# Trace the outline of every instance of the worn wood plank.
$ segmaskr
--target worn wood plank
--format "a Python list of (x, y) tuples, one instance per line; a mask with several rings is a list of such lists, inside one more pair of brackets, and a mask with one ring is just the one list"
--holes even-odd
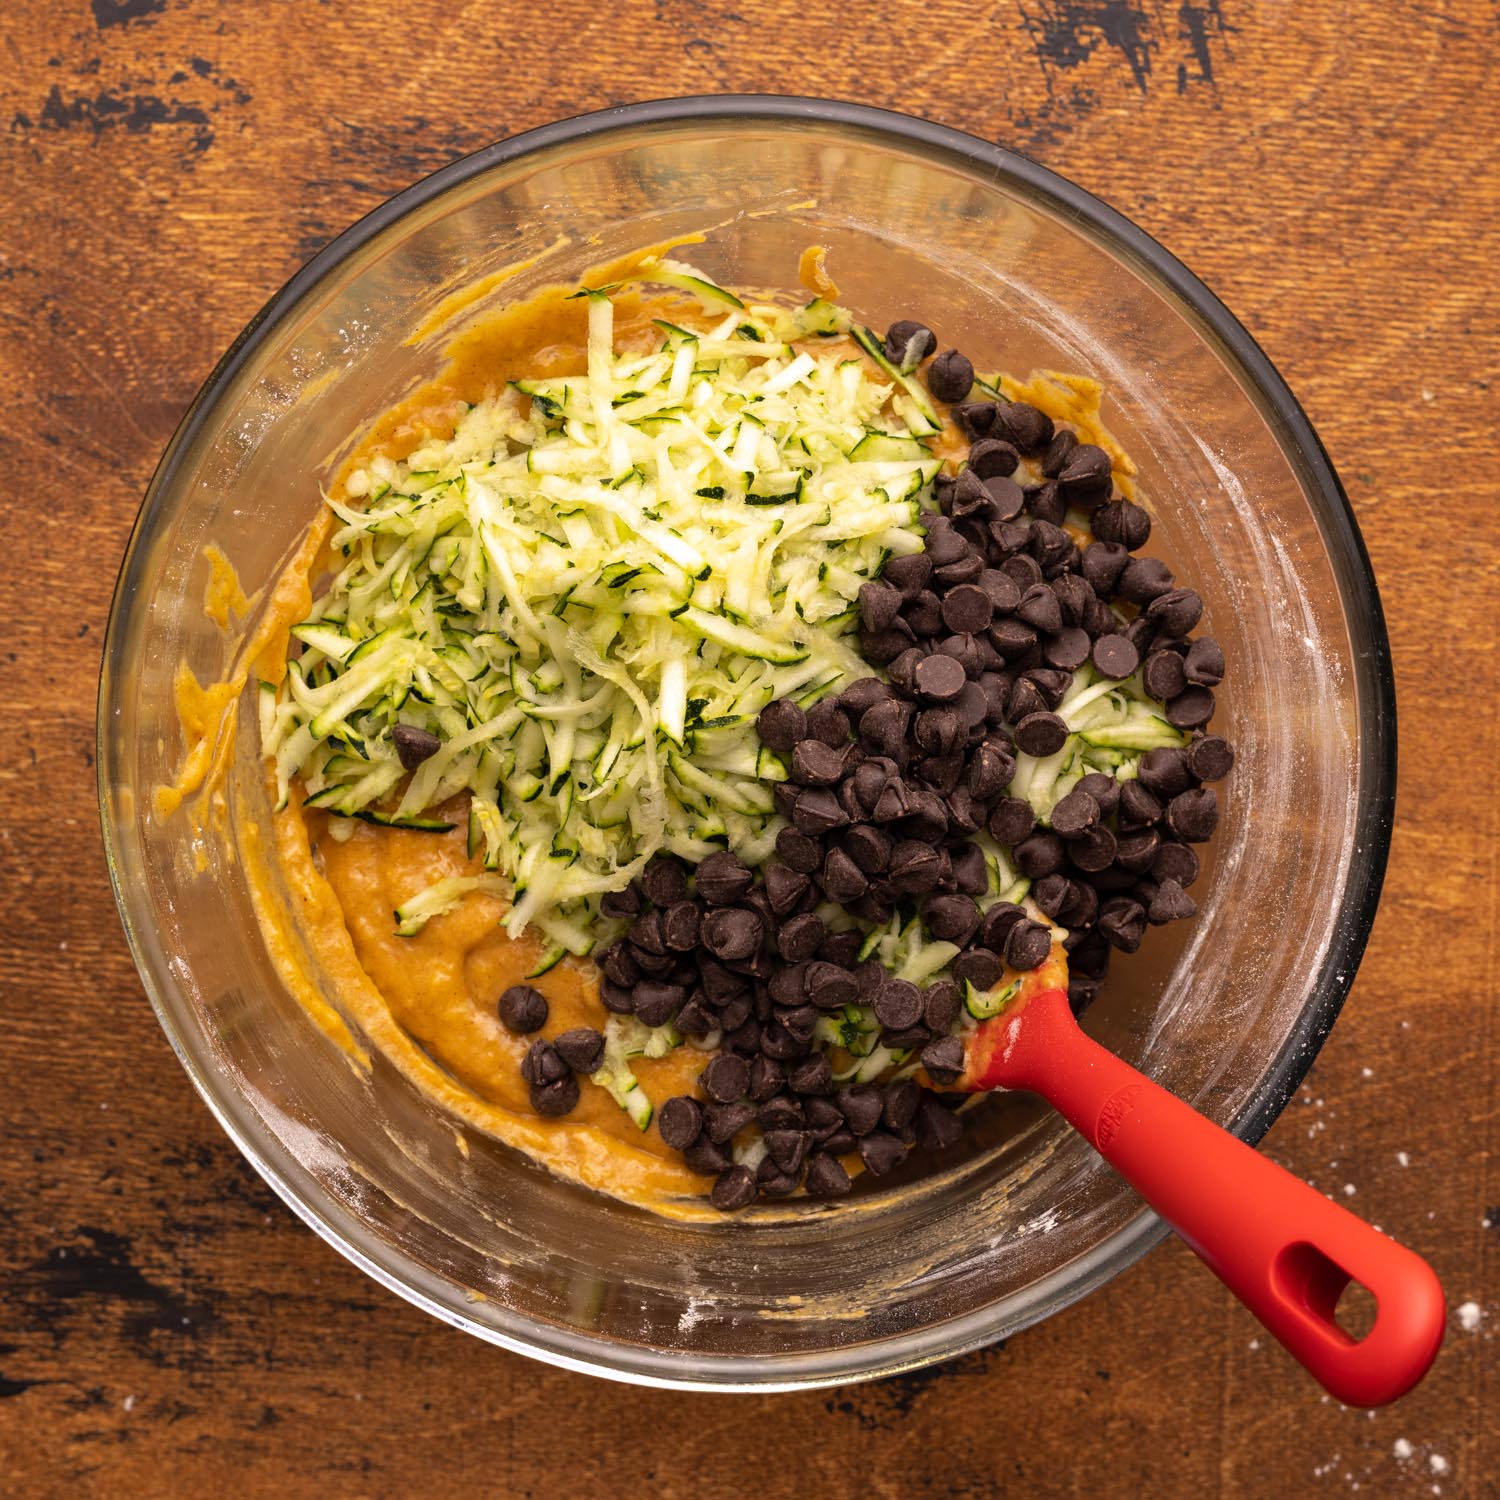
[[(613, 1493), (644, 1485), (663, 1497), (798, 1493), (954, 1496), (1496, 1494), (1500, 1228), (1496, 1109), (1494, 690), (1496, 420), (1494, 11), (1479, 0), (1288, 6), (1272, 0), (889, 0), (875, 12), (820, 0), (623, 0), (619, 3), (250, 4), (248, 0), (13, 0), (0, 16), (0, 419), (15, 481), (0, 515), (7, 733), (0, 740), (0, 872), (11, 910), (0, 978), (0, 1491), (22, 1495)], [(310, 252), (387, 195), (466, 150), (561, 115), (638, 98), (733, 89), (818, 92), (905, 108), (1023, 149), (1113, 201), (1197, 269), (1259, 337), (1304, 401), (1346, 479), (1383, 585), (1403, 711), (1400, 819), (1385, 903), (1355, 994), (1303, 1092), (1268, 1138), (1271, 1153), (1433, 1257), (1455, 1303), (1477, 1302), (1486, 1321), (1454, 1331), (1431, 1379), (1402, 1406), (1370, 1417), (1321, 1399), (1181, 1248), (1166, 1246), (1086, 1303), (1000, 1347), (898, 1382), (799, 1396), (720, 1400), (592, 1384), (465, 1340), (383, 1293), (296, 1223), (243, 1164), (195, 1099), (146, 1007), (113, 913), (93, 814), (92, 721), (98, 652), (115, 566), (149, 470), (199, 381), (250, 314)], [(1410, 963), (1439, 945), (1454, 958), (1452, 990), (1428, 995), (1410, 978)]]

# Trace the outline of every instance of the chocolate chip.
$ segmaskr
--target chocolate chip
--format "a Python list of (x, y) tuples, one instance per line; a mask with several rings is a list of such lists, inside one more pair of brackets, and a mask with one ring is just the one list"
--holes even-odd
[(883, 1111), (883, 1099), (879, 1090), (871, 1086), (856, 1084), (840, 1089), (837, 1096), (837, 1103), (852, 1133), (857, 1137), (865, 1136), (875, 1129), (881, 1120)]
[(1004, 435), (1025, 454), (1037, 454), (1053, 441), (1054, 427), (1052, 419), (1036, 407), (1027, 403), (1015, 402), (1001, 406), (994, 427), (997, 435)]
[(901, 894), (916, 894), (931, 890), (936, 886), (941, 864), (939, 851), (928, 843), (917, 840), (904, 840), (896, 844), (891, 857), (887, 877), (893, 890)]
[(633, 986), (642, 976), (642, 972), (633, 958), (628, 944), (618, 940), (603, 950), (599, 957), (600, 966), (606, 978), (618, 986), (627, 987)]
[(984, 912), (978, 933), (978, 943), (982, 947), (997, 953), (1003, 951), (1010, 929), (1025, 917), (1023, 907), (1004, 901), (994, 903)]
[(656, 908), (664, 908), (683, 899), (687, 893), (687, 873), (681, 863), (669, 857), (657, 857), (648, 865), (642, 877), (642, 883), (646, 894)]
[(715, 1208), (723, 1212), (733, 1212), (744, 1208), (754, 1201), (757, 1191), (755, 1174), (747, 1165), (739, 1164), (728, 1167), (719, 1174), (710, 1193), (710, 1200)]
[(876, 703), (861, 716), (859, 729), (861, 740), (875, 752), (898, 758), (904, 749), (911, 711), (908, 705), (898, 700), (892, 699)]
[(1001, 794), (1014, 774), (1014, 761), (994, 746), (983, 744), (975, 750), (968, 763), (967, 785), (975, 798), (982, 802), (991, 802)]
[(820, 1009), (831, 1010), (855, 1001), (858, 994), (857, 984), (853, 976), (842, 966), (820, 959), (807, 966), (804, 983), (804, 992), (807, 1000)]
[(800, 785), (811, 787), (825, 787), (833, 785), (841, 779), (847, 762), (847, 749), (836, 749), (818, 739), (808, 738), (798, 742), (793, 750), (790, 771), (791, 779)]
[(941, 1034), (947, 1032), (957, 1020), (962, 1006), (962, 996), (957, 984), (949, 980), (943, 980), (929, 987), (923, 998), (923, 1021), (930, 1031)]
[(1008, 965), (1018, 971), (1029, 971), (1039, 966), (1050, 954), (1052, 941), (1050, 930), (1041, 924), (1027, 919), (1013, 925), (1006, 941), (1005, 956)]
[(1146, 659), (1142, 675), (1143, 686), (1150, 695), (1165, 702), (1181, 693), (1187, 685), (1183, 658), (1172, 650), (1158, 650), (1151, 653)]
[(750, 1061), (749, 1080), (747, 1090), (748, 1096), (758, 1104), (763, 1104), (779, 1093), (786, 1083), (786, 1073), (782, 1064), (761, 1054)]
[(552, 1044), (544, 1040), (538, 1040), (530, 1046), (520, 1066), (521, 1075), (526, 1082), (539, 1087), (550, 1084), (568, 1075), (568, 1067)]
[(1201, 727), (1210, 721), (1215, 710), (1215, 699), (1211, 688), (1191, 684), (1166, 704), (1166, 716), (1168, 721), (1178, 728), (1189, 729)]
[(689, 1167), (698, 1172), (706, 1174), (715, 1174), (727, 1169), (732, 1163), (732, 1155), (724, 1146), (713, 1141), (704, 1134), (682, 1151), (684, 1159)]
[(957, 407), (952, 414), (971, 441), (987, 436), (993, 431), (1000, 412), (999, 403), (991, 401), (966, 403)]
[(1094, 883), (1086, 881), (1076, 881), (1072, 883), (1072, 898), (1057, 916), (1058, 924), (1068, 929), (1079, 929), (1091, 927), (1097, 917), (1100, 899)]
[(606, 977), (601, 983), (600, 988), (601, 1000), (606, 1010), (615, 1014), (633, 1014), (634, 1005), (632, 988), (618, 983)]
[(1140, 654), (1144, 657), (1149, 655), (1155, 642), (1156, 633), (1154, 624), (1143, 615), (1139, 615), (1131, 621), (1120, 632), (1135, 646)]
[(924, 551), (891, 557), (887, 561), (881, 573), (882, 580), (891, 583), (907, 597), (912, 597), (926, 586), (933, 564), (932, 560)]
[(1201, 866), (1196, 852), (1185, 844), (1165, 840), (1159, 849), (1152, 867), (1152, 875), (1161, 886), (1172, 880), (1185, 888), (1194, 883), (1200, 874)]
[[(948, 592), (942, 603), (942, 615), (945, 625), (952, 631), (971, 635), (988, 628), (992, 621), (994, 609), (991, 599), (985, 588), (978, 583), (959, 585)], [(918, 683), (920, 688), (921, 683), (919, 670)]]
[(1204, 686), (1215, 686), (1222, 680), (1225, 672), (1225, 658), (1219, 643), (1211, 637), (1203, 637), (1193, 642), (1189, 648), (1184, 659), (1184, 673), (1188, 682)]
[(1121, 787), (1111, 776), (1097, 771), (1083, 776), (1076, 785), (1075, 790), (1085, 792), (1095, 800), (1099, 807), (1101, 817), (1108, 819), (1114, 815), (1119, 804)]
[(972, 984), (977, 990), (986, 991), (992, 988), (999, 980), (1002, 970), (1001, 960), (997, 954), (983, 947), (969, 949), (955, 960), (952, 969), (953, 976), (960, 984)]
[(1079, 870), (1094, 873), (1104, 870), (1113, 862), (1117, 849), (1117, 838), (1108, 828), (1101, 825), (1089, 829), (1082, 837), (1070, 840), (1067, 849), (1068, 857)]
[(992, 626), (988, 634), (991, 643), (999, 654), (1007, 661), (1020, 659), (1037, 644), (1037, 634), (1034, 628), (1017, 618), (1001, 619)]
[(1049, 756), (1062, 749), (1068, 738), (1068, 730), (1064, 721), (1057, 715), (1049, 712), (1027, 714), (1015, 727), (1015, 740), (1019, 749), (1028, 754), (1040, 758)]
[(1091, 523), (1091, 530), (1098, 541), (1119, 545), (1131, 552), (1137, 551), (1149, 539), (1151, 524), (1149, 516), (1142, 508), (1127, 500), (1119, 500), (1108, 503), (1095, 513)]
[(532, 1109), (536, 1114), (546, 1117), (560, 1117), (571, 1112), (579, 1102), (580, 1090), (576, 1077), (569, 1073), (555, 1081), (544, 1084), (530, 1084), (529, 1097)]
[(681, 985), (651, 979), (642, 981), (633, 989), (633, 1006), (635, 1015), (646, 1025), (652, 1027), (667, 1024), (686, 999), (686, 992)]
[(827, 929), (822, 920), (815, 913), (805, 913), (789, 919), (775, 934), (777, 944), (780, 955), (788, 964), (795, 964), (810, 958), (815, 954), (827, 935)]
[(826, 1094), (832, 1090), (833, 1083), (831, 1062), (826, 1054), (819, 1053), (798, 1063), (789, 1070), (788, 1078), (789, 1088), (800, 1094)]
[(1055, 921), (1076, 899), (1080, 889), (1064, 874), (1050, 874), (1044, 880), (1040, 880), (1031, 888), (1031, 898)]
[(1217, 794), (1211, 786), (1187, 789), (1171, 800), (1166, 811), (1166, 825), (1179, 839), (1191, 843), (1204, 842), (1211, 837), (1217, 825), (1219, 815)]
[(796, 829), (810, 838), (814, 838), (848, 825), (850, 819), (837, 796), (826, 788), (802, 790), (797, 796), (792, 815)]
[(1159, 798), (1168, 799), (1187, 788), (1192, 780), (1185, 752), (1177, 747), (1166, 747), (1147, 751), (1139, 763), (1138, 776), (1140, 783)]
[(915, 1124), (918, 1143), (926, 1150), (934, 1151), (946, 1149), (957, 1143), (963, 1132), (963, 1125), (956, 1113), (928, 1095), (922, 1099), (918, 1108)]
[(881, 1130), (871, 1132), (858, 1142), (858, 1150), (867, 1169), (875, 1176), (881, 1176), (893, 1170), (904, 1162), (909, 1153), (907, 1146), (894, 1134)]
[(964, 687), (966, 676), (963, 667), (949, 656), (939, 654), (927, 657), (917, 665), (914, 675), (914, 684), (918, 692), (926, 699), (937, 702), (946, 702), (957, 697)]
[(1154, 926), (1192, 917), (1197, 909), (1195, 901), (1177, 881), (1168, 879), (1159, 883), (1148, 907), (1148, 919)]
[[(803, 1103), (789, 1095), (781, 1094), (762, 1102), (757, 1112), (758, 1122), (763, 1132), (774, 1130), (799, 1130), (814, 1121), (814, 1110), (822, 1101), (814, 1099)], [(835, 1108), (833, 1112), (835, 1124), (841, 1123), (842, 1117)]]
[(1014, 473), (1020, 462), (1020, 454), (1012, 444), (1002, 439), (984, 438), (972, 444), (967, 458), (968, 470), (983, 480), (998, 476), (1007, 477)]
[(902, 1079), (890, 1084), (883, 1092), (881, 1120), (885, 1127), (900, 1137), (906, 1132), (913, 1123), (923, 1092), (913, 1079)]
[(674, 1096), (663, 1104), (656, 1117), (658, 1131), (663, 1141), (674, 1150), (684, 1151), (698, 1139), (702, 1125), (702, 1111), (697, 1101), (687, 1096)]
[(856, 866), (868, 876), (879, 875), (887, 869), (895, 841), (885, 829), (868, 825), (858, 825), (843, 836), (843, 847)]
[(401, 766), (407, 771), (413, 771), (442, 748), (442, 740), (436, 735), (421, 728), (404, 724), (396, 724), (392, 731), (392, 738)]
[(1026, 503), (1026, 493), (1020, 484), (1010, 477), (997, 474), (985, 479), (982, 483), (988, 499), (988, 516), (991, 523), (1000, 524), (1011, 522), (1020, 515)]
[(1029, 804), (1023, 799), (1007, 796), (1000, 799), (991, 811), (987, 823), (988, 831), (998, 843), (1012, 848), (1027, 839), (1035, 828), (1035, 815)]
[(757, 1190), (762, 1198), (774, 1200), (791, 1196), (800, 1185), (800, 1174), (783, 1172), (776, 1163), (774, 1158), (768, 1154), (761, 1161), (756, 1171)]
[(1072, 431), (1064, 428), (1056, 431), (1054, 436), (1050, 439), (1041, 460), (1041, 469), (1044, 474), (1052, 478), (1058, 477), (1066, 466), (1073, 451), (1078, 445), (1078, 440)]
[(777, 833), (775, 845), (776, 853), (787, 866), (801, 873), (810, 873), (820, 865), (822, 856), (821, 847), (815, 840), (793, 828), (783, 828)]
[(1045, 634), (1054, 634), (1063, 628), (1062, 611), (1056, 596), (1046, 584), (1039, 581), (1028, 586), (1017, 609), (1018, 618)]
[(763, 743), (780, 754), (790, 754), (794, 746), (806, 733), (806, 717), (802, 709), (790, 700), (783, 699), (774, 701), (761, 710), (757, 720), (757, 731)]
[(1080, 837), (1100, 821), (1101, 811), (1098, 802), (1087, 792), (1076, 788), (1058, 801), (1053, 808), (1050, 821), (1055, 832), (1067, 839)]
[(806, 1190), (810, 1197), (829, 1198), (847, 1195), (852, 1185), (848, 1173), (836, 1156), (825, 1152), (818, 1152), (810, 1158), (805, 1181)]
[(660, 911), (653, 910), (642, 914), (631, 925), (627, 933), (627, 939), (637, 954), (663, 955), (667, 952)]
[(856, 900), (865, 893), (869, 885), (868, 877), (845, 850), (836, 848), (829, 851), (820, 877), (823, 889), (828, 898), (841, 904), (848, 904)]
[(603, 1063), (605, 1039), (602, 1033), (590, 1027), (578, 1027), (567, 1030), (554, 1039), (553, 1045), (565, 1063), (576, 1072), (587, 1075), (595, 1073)]
[(883, 1026), (891, 1030), (905, 1030), (920, 1022), (923, 1012), (923, 997), (917, 987), (908, 981), (890, 977), (880, 984), (871, 1001), (874, 1014)]
[(1069, 503), (1055, 481), (1049, 480), (1041, 484), (1029, 487), (1024, 492), (1025, 506), (1035, 518), (1059, 525), (1065, 518)]
[[(944, 756), (956, 750), (965, 734), (963, 721), (955, 709), (949, 705), (927, 709), (919, 713), (913, 726), (913, 738), (920, 749), (928, 756)], [(952, 661), (945, 657), (932, 657), (928, 664), (939, 661)], [(963, 680), (961, 667), (959, 680)]]
[(731, 1103), (741, 1098), (748, 1090), (750, 1078), (750, 1068), (743, 1058), (721, 1054), (710, 1061), (700, 1075), (703, 1088), (711, 1100), (720, 1103)]
[(849, 718), (837, 699), (824, 699), (807, 711), (807, 727), (809, 736), (836, 750), (842, 750), (848, 743), (851, 727)]
[(686, 900), (672, 903), (662, 914), (662, 932), (667, 949), (677, 952), (689, 952), (697, 947), (700, 927), (700, 913), (696, 902)]
[(1213, 781), (1221, 779), (1229, 773), (1234, 761), (1234, 752), (1228, 741), (1221, 736), (1209, 735), (1196, 740), (1188, 749), (1188, 760), (1190, 771), (1202, 781)]
[(1161, 636), (1179, 638), (1187, 635), (1197, 624), (1202, 614), (1202, 600), (1195, 590), (1187, 588), (1174, 588), (1153, 598), (1146, 610), (1147, 617), (1152, 620)]
[(878, 633), (890, 629), (899, 613), (903, 599), (901, 591), (886, 581), (872, 581), (861, 585), (858, 597), (862, 626), (867, 632)]
[(754, 953), (763, 936), (763, 926), (760, 918), (755, 912), (742, 908), (720, 908), (710, 912), (703, 918), (701, 929), (703, 946), (717, 957), (729, 961), (742, 960)]
[(1122, 869), (1134, 874), (1143, 874), (1152, 868), (1161, 843), (1161, 836), (1156, 829), (1147, 827), (1118, 836), (1115, 861)]
[[(1117, 543), (1095, 540), (1082, 553), (1082, 576), (1101, 599), (1108, 599), (1113, 593), (1121, 573), (1129, 559), (1129, 554), (1125, 547)], [(1097, 536), (1097, 516), (1095, 526)]]
[(547, 1001), (537, 989), (527, 985), (511, 986), (501, 995), (498, 1005), (500, 1019), (509, 1030), (518, 1034), (527, 1034), (540, 1030), (546, 1023), (549, 1012)]
[(612, 919), (631, 919), (639, 915), (642, 909), (641, 892), (632, 884), (622, 890), (607, 893), (601, 898), (600, 911), (604, 917)]
[[(1054, 635), (1044, 646), (1044, 658), (1054, 667), (1070, 673), (1077, 670), (1090, 656), (1091, 642), (1087, 632), (1080, 627), (1065, 627)], [(1123, 639), (1119, 637), (1106, 637), (1106, 639)]]
[(811, 888), (811, 881), (808, 875), (794, 870), (782, 863), (776, 862), (766, 866), (763, 878), (763, 893), (773, 917), (784, 919), (789, 918), (808, 895)]
[(788, 1173), (797, 1173), (806, 1158), (812, 1139), (808, 1132), (795, 1130), (778, 1130), (765, 1132), (763, 1137), (769, 1154), (781, 1171)]
[(832, 934), (826, 939), (818, 955), (819, 959), (831, 965), (848, 970), (855, 964), (863, 939), (859, 930), (847, 929)]
[(930, 934), (935, 939), (965, 946), (978, 928), (981, 916), (978, 906), (970, 895), (950, 894), (931, 898), (922, 905), (922, 916)]
[(932, 361), (926, 372), (927, 384), (933, 396), (940, 401), (951, 404), (965, 401), (973, 385), (974, 373), (972, 363), (956, 349), (949, 349)]
[(949, 1035), (935, 1040), (924, 1047), (920, 1055), (922, 1065), (934, 1082), (942, 1086), (953, 1082), (963, 1074), (965, 1064), (963, 1039), (959, 1036)]
[(748, 1100), (739, 1099), (729, 1102), (712, 1102), (704, 1107), (704, 1129), (709, 1139), (717, 1144), (724, 1145), (748, 1125), (757, 1119), (757, 1107)]
[(1102, 677), (1119, 680), (1132, 676), (1138, 666), (1141, 658), (1136, 647), (1125, 635), (1113, 633), (1099, 636), (1092, 649), (1092, 660)]
[(1096, 930), (1082, 936), (1069, 950), (1069, 971), (1099, 980), (1107, 973), (1110, 959), (1113, 950), (1104, 936)]
[(1035, 832), (1013, 848), (1012, 853), (1018, 870), (1029, 879), (1039, 879), (1059, 871), (1062, 867), (1065, 852), (1060, 838), (1049, 832)]
[(1126, 565), (1121, 574), (1118, 585), (1119, 595), (1131, 602), (1144, 607), (1153, 600), (1168, 593), (1173, 588), (1173, 574), (1165, 563), (1154, 557), (1133, 557)]
[(1112, 464), (1109, 455), (1101, 448), (1092, 444), (1083, 443), (1076, 446), (1069, 454), (1066, 465), (1057, 476), (1059, 487), (1072, 504), (1107, 498), (1111, 482)]
[(1098, 929), (1113, 947), (1128, 953), (1134, 953), (1139, 947), (1145, 932), (1146, 914), (1141, 904), (1130, 897), (1113, 896), (1101, 904)]
[(907, 319), (894, 322), (888, 329), (883, 343), (886, 357), (904, 372), (910, 372), (936, 348), (936, 338), (931, 329), (916, 321)]

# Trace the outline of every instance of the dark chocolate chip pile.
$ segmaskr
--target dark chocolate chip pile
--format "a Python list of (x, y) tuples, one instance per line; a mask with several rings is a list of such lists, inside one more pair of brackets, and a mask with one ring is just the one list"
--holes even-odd
[[(625, 935), (598, 953), (605, 1007), (657, 1027), (670, 1021), (691, 1040), (719, 1035), (721, 1050), (702, 1072), (703, 1101), (680, 1096), (663, 1104), (656, 1128), (695, 1170), (717, 1175), (712, 1201), (725, 1210), (744, 1206), (756, 1196), (783, 1197), (803, 1185), (815, 1196), (847, 1192), (850, 1178), (838, 1158), (857, 1149), (873, 1174), (888, 1171), (904, 1160), (914, 1145), (948, 1145), (959, 1133), (951, 1103), (908, 1080), (882, 1087), (836, 1085), (830, 1060), (813, 1039), (817, 1016), (856, 1002), (871, 1004), (887, 1046), (936, 1047), (959, 1015), (959, 989), (951, 980), (922, 989), (889, 976), (876, 962), (858, 960), (859, 932), (831, 932), (814, 910), (826, 897), (829, 861), (839, 850), (788, 827), (777, 842), (784, 855), (756, 875), (731, 851), (713, 854), (691, 871), (674, 859), (656, 859), (638, 883), (605, 899), (604, 915), (629, 921)], [(749, 1126), (758, 1126), (767, 1150), (756, 1171), (734, 1163), (731, 1143)]]
[[(1114, 949), (1135, 952), (1148, 926), (1193, 916), (1194, 848), (1214, 834), (1219, 808), (1212, 786), (1234, 763), (1229, 742), (1207, 731), (1225, 658), (1212, 638), (1189, 639), (1203, 604), (1160, 560), (1139, 554), (1152, 529), (1147, 512), (1113, 490), (1111, 458), (1025, 403), (975, 401), (972, 363), (951, 349), (929, 360), (925, 379), (971, 440), (964, 467), (936, 480), (924, 551), (893, 557), (859, 595), (861, 654), (880, 671), (809, 708), (773, 701), (758, 717), (759, 739), (785, 762), (789, 780), (776, 786), (776, 856), (757, 873), (726, 850), (692, 870), (660, 858), (633, 887), (605, 898), (603, 915), (629, 922), (626, 934), (597, 953), (606, 1008), (723, 1047), (702, 1075), (705, 1100), (672, 1098), (658, 1112), (657, 1130), (696, 1170), (716, 1175), (711, 1201), (726, 1211), (797, 1190), (828, 1198), (850, 1190), (841, 1157), (855, 1150), (875, 1176), (899, 1166), (914, 1146), (944, 1148), (962, 1132), (953, 1098), (907, 1081), (839, 1087), (813, 1033), (819, 1016), (855, 1002), (872, 1008), (885, 1046), (918, 1057), (935, 1085), (953, 1083), (963, 1068), (962, 1038), (954, 1035), (965, 981), (987, 990), (1010, 968), (1032, 970), (1048, 957), (1051, 933), (1016, 904), (979, 904), (988, 887), (985, 854), (971, 839), (982, 828), (1009, 851), (1037, 906), (1068, 934), (1071, 1002), (1079, 1010), (1096, 995)], [(1062, 748), (1069, 730), (1055, 711), (1078, 669), (1088, 662), (1106, 679), (1141, 678), (1190, 745), (1147, 752), (1135, 781), (1084, 775), (1040, 827), (1028, 802), (1007, 794), (1021, 752), (1042, 758)], [(948, 977), (921, 989), (858, 957), (859, 931), (830, 931), (816, 910), (831, 901), (867, 927), (918, 914), (931, 937), (959, 947)], [(523, 1068), (539, 1113), (567, 1112), (592, 1054), (571, 1034), (532, 1046)], [(888, 357), (910, 369), (937, 347), (930, 329), (902, 321), (886, 335)], [(501, 1015), (518, 1032), (539, 1029), (546, 1011), (507, 991)], [(756, 1125), (767, 1148), (756, 1170), (734, 1162), (731, 1144)], [(1094, 538), (1082, 550), (1062, 524), (1080, 513)], [(1021, 483), (1023, 459), (1040, 472), (1036, 482)]]

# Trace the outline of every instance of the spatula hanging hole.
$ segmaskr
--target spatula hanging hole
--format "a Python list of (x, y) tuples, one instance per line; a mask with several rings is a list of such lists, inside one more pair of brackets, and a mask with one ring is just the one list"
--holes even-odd
[(1360, 1282), (1351, 1279), (1341, 1295), (1335, 1309), (1335, 1320), (1343, 1331), (1356, 1342), (1367, 1336), (1375, 1325), (1378, 1309), (1378, 1304), (1373, 1294)]

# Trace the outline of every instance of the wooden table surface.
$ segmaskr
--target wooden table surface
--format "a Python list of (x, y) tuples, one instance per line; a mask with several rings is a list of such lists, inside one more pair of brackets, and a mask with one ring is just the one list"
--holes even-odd
[[(1496, 14), (1480, 0), (1295, 4), (1280, 0), (890, 0), (866, 10), (845, 0), (406, 0), (7, 0), (0, 21), (0, 425), (11, 476), (0, 519), (0, 642), (9, 726), (0, 738), (0, 880), (10, 913), (0, 957), (0, 1495), (327, 1495), (948, 1496), (1475, 1496), (1500, 1494), (1500, 1173), (1496, 1167), (1496, 522)], [(190, 1089), (144, 999), (111, 902), (96, 824), (92, 743), (98, 655), (115, 569), (147, 477), (196, 387), (240, 327), (306, 256), (392, 192), (470, 149), (563, 115), (658, 95), (723, 91), (815, 92), (903, 108), (1022, 150), (1107, 198), (1191, 264), (1247, 323), (1305, 403), (1345, 480), (1371, 549), (1389, 615), (1402, 711), (1400, 809), (1383, 909), (1345, 1015), (1266, 1149), (1433, 1259), (1454, 1308), (1446, 1345), (1426, 1385), (1392, 1410), (1348, 1411), (1319, 1394), (1182, 1247), (1169, 1243), (1081, 1305), (997, 1347), (903, 1380), (802, 1395), (724, 1398), (635, 1390), (552, 1370), (455, 1333), (379, 1289), (296, 1221), (238, 1156)], [(1409, 969), (1446, 953), (1449, 983), (1429, 991)]]

